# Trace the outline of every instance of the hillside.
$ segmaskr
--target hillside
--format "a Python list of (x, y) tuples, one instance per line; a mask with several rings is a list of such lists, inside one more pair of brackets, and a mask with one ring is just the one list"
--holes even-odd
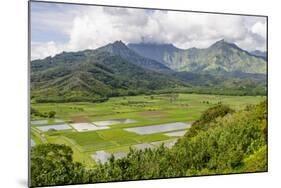
[(172, 65), (173, 61), (172, 58), (173, 54), (183, 53), (184, 50), (180, 49), (176, 47), (172, 44), (167, 44), (147, 43), (129, 43), (127, 46), (131, 49), (135, 51), (141, 55), (148, 58), (153, 59), (164, 64), (169, 65), (169, 67), (173, 67)]
[(266, 51), (254, 50), (255, 51), (251, 51), (250, 53), (255, 56), (262, 58), (265, 60), (267, 60), (267, 52)]
[(152, 70), (158, 72), (168, 73), (173, 72), (173, 71), (163, 64), (158, 62), (157, 60), (153, 60), (152, 58), (147, 58), (140, 55), (134, 51), (130, 49), (121, 41), (116, 41), (116, 42), (108, 44), (108, 45), (101, 47), (96, 50), (98, 52), (107, 52), (114, 55), (122, 57), (122, 58), (127, 60), (132, 63), (146, 69)]
[(179, 71), (184, 71), (195, 72), (199, 73), (222, 74), (234, 72), (266, 74), (266, 62), (264, 58), (250, 53), (240, 48), (236, 45), (232, 43), (227, 42), (224, 40), (220, 40), (215, 43), (209, 47), (204, 49), (192, 48), (184, 50), (177, 48), (172, 45), (166, 44), (147, 44), (143, 43), (137, 44), (129, 44), (128, 46), (133, 50), (145, 57), (157, 60), (167, 66), (174, 70)]
[[(215, 44), (206, 51), (191, 49), (184, 51), (177, 48), (172, 45), (156, 45), (160, 48), (153, 48), (157, 52), (151, 51), (150, 56), (154, 54), (153, 58), (157, 58), (166, 53), (173, 51), (174, 54), (180, 54), (193, 53), (192, 59), (195, 61), (192, 65), (188, 64), (186, 67), (192, 66), (189, 71), (177, 71), (170, 69), (183, 62), (169, 58), (170, 63), (177, 62), (172, 65), (170, 64), (164, 65), (163, 61), (159, 62), (142, 56), (130, 49), (122, 41), (117, 41), (94, 50), (87, 50), (76, 52), (63, 52), (52, 57), (48, 57), (41, 60), (35, 60), (31, 62), (31, 97), (38, 102), (96, 101), (97, 102), (107, 100), (108, 97), (119, 96), (143, 94), (149, 94), (157, 92), (193, 92), (202, 93), (250, 95), (260, 95), (266, 93), (266, 75), (258, 73), (244, 73), (262, 62), (261, 70), (267, 64), (261, 59), (251, 55), (235, 46), (222, 41)], [(255, 58), (259, 60), (257, 63), (254, 59), (247, 59), (249, 65), (241, 66), (237, 63), (232, 63), (225, 60), (218, 62), (206, 64), (203, 60), (207, 56), (212, 59), (215, 54), (225, 54), (222, 56), (216, 56), (215, 59), (224, 58), (235, 58), (231, 55), (233, 51), (251, 58)], [(238, 67), (229, 72), (220, 67), (230, 67), (229, 70), (233, 67)], [(150, 44), (151, 49), (155, 44)], [(213, 56), (206, 54), (208, 51)], [(215, 73), (224, 73), (222, 74), (213, 74)], [(168, 59), (167, 55), (164, 59)], [(182, 57), (178, 60), (183, 60)], [(216, 64), (221, 63), (221, 66)]]
[(96, 99), (105, 98), (113, 96), (126, 95), (131, 95), (135, 93), (144, 93), (151, 90), (157, 90), (167, 88), (173, 88), (184, 84), (172, 78), (159, 72), (153, 71), (149, 68), (143, 68), (144, 65), (136, 65), (142, 63), (148, 63), (153, 67), (164, 67), (162, 70), (170, 70), (159, 63), (155, 63), (147, 61), (141, 61), (141, 57), (135, 56), (139, 61), (134, 61), (134, 63), (102, 48), (93, 51), (88, 50), (74, 53), (72, 52), (59, 54), (53, 57), (49, 57), (43, 60), (36, 60), (31, 63), (31, 89), (32, 97), (40, 98), (40, 102), (57, 101), (79, 101), (88, 100), (89, 98)]

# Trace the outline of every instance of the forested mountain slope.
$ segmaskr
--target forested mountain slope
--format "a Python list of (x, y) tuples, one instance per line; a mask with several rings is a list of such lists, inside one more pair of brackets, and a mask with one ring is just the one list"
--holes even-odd
[(171, 44), (154, 44), (148, 43), (132, 44), (128, 44), (129, 47), (141, 55), (148, 58), (154, 59), (160, 62), (174, 70), (179, 71), (185, 71), (201, 73), (220, 74), (234, 72), (253, 73), (266, 74), (266, 63), (265, 58), (260, 56), (261, 55), (252, 54), (242, 49), (235, 44), (227, 42), (224, 40), (220, 40), (210, 46), (210, 47), (202, 49), (196, 48), (192, 48), (184, 50), (177, 48)]

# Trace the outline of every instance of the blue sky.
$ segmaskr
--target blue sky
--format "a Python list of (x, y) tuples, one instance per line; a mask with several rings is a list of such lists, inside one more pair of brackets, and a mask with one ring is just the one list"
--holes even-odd
[(71, 7), (63, 5), (46, 3), (32, 2), (31, 5), (31, 25), (32, 41), (35, 42), (44, 42), (53, 41), (62, 42), (66, 42), (69, 40), (69, 36), (64, 33), (61, 29), (60, 27), (49, 27), (53, 25), (52, 24), (51, 22), (57, 22), (55, 21), (66, 22), (70, 22), (72, 17), (70, 16), (72, 15), (66, 15), (67, 19), (59, 17), (54, 17), (51, 15), (58, 15), (58, 12), (59, 13), (63, 14), (68, 12)]
[(77, 51), (87, 49), (93, 49), (117, 40), (121, 40), (126, 43), (139, 42), (172, 43), (176, 46), (184, 49), (192, 47), (204, 48), (223, 38), (228, 41), (234, 43), (247, 50), (266, 50), (266, 19), (262, 17), (256, 17), (216, 14), (197, 13), (185, 12), (151, 10), (93, 6), (32, 2), (31, 7), (31, 53), (32, 59), (43, 58), (54, 55), (63, 51)]

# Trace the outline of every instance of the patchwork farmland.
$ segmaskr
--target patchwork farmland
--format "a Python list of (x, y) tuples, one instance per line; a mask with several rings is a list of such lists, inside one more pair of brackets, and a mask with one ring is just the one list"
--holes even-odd
[(49, 118), (44, 118), (37, 116), (32, 116), (31, 127), (32, 146), (43, 143), (53, 143), (69, 145), (74, 151), (74, 160), (85, 164), (90, 167), (94, 166), (99, 162), (104, 163), (110, 158), (111, 154), (116, 158), (121, 158), (125, 156), (130, 149), (139, 149), (154, 148), (163, 144), (166, 147), (172, 147), (180, 137), (184, 135), (188, 130), (193, 121), (199, 118), (201, 112), (214, 105), (221, 103), (226, 104), (235, 109), (239, 109), (243, 108), (247, 105), (256, 104), (265, 99), (264, 97), (256, 96), (233, 96), (213, 95), (191, 94), (163, 94), (159, 95), (120, 97), (110, 98), (107, 102), (99, 103), (80, 102), (72, 103), (32, 103), (31, 106), (42, 114), (52, 111), (56, 112), (55, 117)]

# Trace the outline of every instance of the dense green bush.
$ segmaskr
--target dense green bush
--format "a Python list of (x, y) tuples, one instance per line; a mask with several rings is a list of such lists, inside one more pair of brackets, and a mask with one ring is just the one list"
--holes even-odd
[(55, 111), (51, 111), (43, 113), (34, 108), (31, 108), (30, 111), (31, 116), (34, 117), (49, 118), (54, 118), (56, 114), (56, 113)]
[(86, 180), (84, 178), (85, 169), (80, 163), (74, 162), (72, 158), (73, 152), (71, 148), (67, 146), (62, 145), (50, 144), (43, 144), (32, 147), (31, 152), (31, 186), (37, 186), (58, 185), (80, 183)]
[(49, 111), (48, 114), (49, 119), (50, 118), (54, 118), (56, 114), (56, 112), (54, 111)]
[(210, 123), (215, 121), (218, 117), (222, 117), (228, 114), (229, 113), (233, 113), (234, 111), (234, 110), (227, 106), (222, 104), (219, 104), (215, 106), (210, 108), (203, 112), (199, 119), (192, 124), (192, 126), (186, 134), (185, 136), (186, 138), (190, 137), (189, 138), (193, 137), (198, 134), (198, 132), (202, 131), (202, 130), (206, 131), (211, 126)]
[(46, 118), (48, 117), (48, 115), (40, 112), (36, 109), (31, 107), (30, 112), (31, 116), (36, 116)]

